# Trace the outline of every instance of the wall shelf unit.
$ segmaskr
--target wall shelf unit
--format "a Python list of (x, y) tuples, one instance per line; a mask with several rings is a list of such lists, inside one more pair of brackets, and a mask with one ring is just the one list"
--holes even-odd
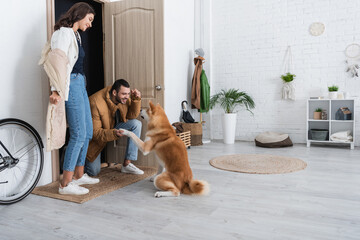
[[(354, 99), (308, 99), (307, 104), (307, 128), (306, 137), (307, 147), (310, 147), (311, 143), (338, 144), (346, 145), (350, 145), (350, 149), (354, 149), (355, 135), (355, 114), (354, 116), (355, 103)], [(330, 140), (330, 136), (335, 133), (345, 131), (350, 131), (350, 135), (354, 138), (349, 142), (338, 141), (334, 141)], [(348, 120), (337, 120), (336, 113), (341, 107), (347, 107), (351, 112), (351, 118)], [(313, 118), (313, 114), (316, 108), (320, 108), (327, 111), (327, 119), (322, 119), (318, 120)], [(320, 133), (320, 135), (315, 136), (315, 133)]]

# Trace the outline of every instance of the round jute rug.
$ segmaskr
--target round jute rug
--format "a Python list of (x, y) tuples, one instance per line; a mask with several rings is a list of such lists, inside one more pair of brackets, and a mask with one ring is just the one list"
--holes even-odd
[(228, 155), (216, 157), (210, 160), (209, 162), (213, 167), (218, 168), (223, 170), (239, 172), (257, 174), (274, 174), (287, 173), (301, 170), (306, 168), (307, 164), (303, 161), (299, 159), (289, 157), (272, 155), (256, 154), (239, 154), (235, 155)]

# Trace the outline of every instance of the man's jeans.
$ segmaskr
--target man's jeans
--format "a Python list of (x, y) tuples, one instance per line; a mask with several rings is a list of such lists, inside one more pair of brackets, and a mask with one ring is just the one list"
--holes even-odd
[[(140, 121), (136, 119), (130, 119), (132, 120), (128, 120), (125, 124), (124, 122), (120, 122), (114, 127), (117, 129), (121, 129), (119, 128), (125, 129), (134, 133), (134, 134), (140, 138), (141, 131), (142, 125)], [(101, 162), (100, 155), (102, 154), (99, 154), (96, 159), (92, 162), (91, 162), (86, 159), (85, 166), (85, 171), (88, 175), (93, 176), (94, 176), (98, 175), (101, 169)], [(138, 148), (135, 144), (131, 139), (132, 138), (128, 138), (127, 143), (127, 145), (125, 155), (125, 159), (128, 160), (135, 161), (137, 160), (138, 152)], [(125, 137), (127, 136), (122, 136)]]
[(69, 128), (70, 138), (66, 150), (64, 159), (63, 170), (70, 171), (74, 172), (75, 166), (84, 166), (88, 147), (89, 141), (92, 137), (93, 131), (92, 119), (91, 115), (89, 102), (88, 97), (85, 86), (85, 77), (81, 74), (71, 74), (70, 79), (70, 84), (68, 101), (65, 102), (66, 114), (67, 121)]

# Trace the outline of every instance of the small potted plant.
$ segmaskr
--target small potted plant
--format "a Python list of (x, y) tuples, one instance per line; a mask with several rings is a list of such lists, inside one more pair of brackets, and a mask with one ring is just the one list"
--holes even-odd
[(291, 74), (289, 71), (288, 73), (285, 74), (287, 75), (281, 75), (281, 78), (284, 82), (289, 83), (287, 82), (292, 82), (296, 76), (295, 74)]
[(284, 75), (281, 75), (281, 79), (283, 80), (283, 84), (284, 84), (282, 88), (282, 99), (286, 99), (295, 100), (295, 89), (293, 85), (292, 86), (292, 82), (296, 76), (295, 74), (292, 74), (289, 72)]
[(335, 85), (330, 86), (328, 87), (329, 95), (329, 99), (337, 99), (338, 91), (339, 87)]
[(318, 120), (321, 119), (322, 109), (323, 108), (316, 108), (313, 114), (313, 118)]
[(235, 107), (240, 106), (244, 106), (248, 111), (252, 113), (250, 109), (252, 109), (256, 106), (253, 100), (246, 92), (239, 91), (238, 89), (232, 89), (226, 90), (222, 89), (219, 93), (216, 94), (211, 97), (209, 106), (211, 110), (215, 105), (219, 104), (223, 109), (225, 113), (223, 116), (222, 121), (224, 140), (224, 144), (233, 144), (235, 139), (236, 120), (236, 116)]

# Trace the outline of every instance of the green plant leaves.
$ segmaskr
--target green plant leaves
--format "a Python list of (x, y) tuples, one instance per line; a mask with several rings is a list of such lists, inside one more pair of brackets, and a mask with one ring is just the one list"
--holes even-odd
[(289, 71), (288, 73), (285, 74), (287, 75), (281, 75), (281, 80), (282, 78), (284, 82), (289, 82), (293, 81), (296, 76), (295, 74), (291, 74)]
[(334, 92), (338, 91), (339, 87), (335, 85), (331, 85), (333, 86), (329, 86), (328, 89), (329, 92)]
[(233, 113), (236, 106), (244, 106), (248, 111), (252, 113), (250, 109), (251, 109), (255, 108), (255, 104), (252, 98), (245, 92), (240, 91), (237, 89), (232, 89), (226, 90), (223, 89), (218, 93), (212, 96), (210, 100), (210, 109), (211, 109), (216, 105), (218, 104), (224, 109), (225, 113)]

